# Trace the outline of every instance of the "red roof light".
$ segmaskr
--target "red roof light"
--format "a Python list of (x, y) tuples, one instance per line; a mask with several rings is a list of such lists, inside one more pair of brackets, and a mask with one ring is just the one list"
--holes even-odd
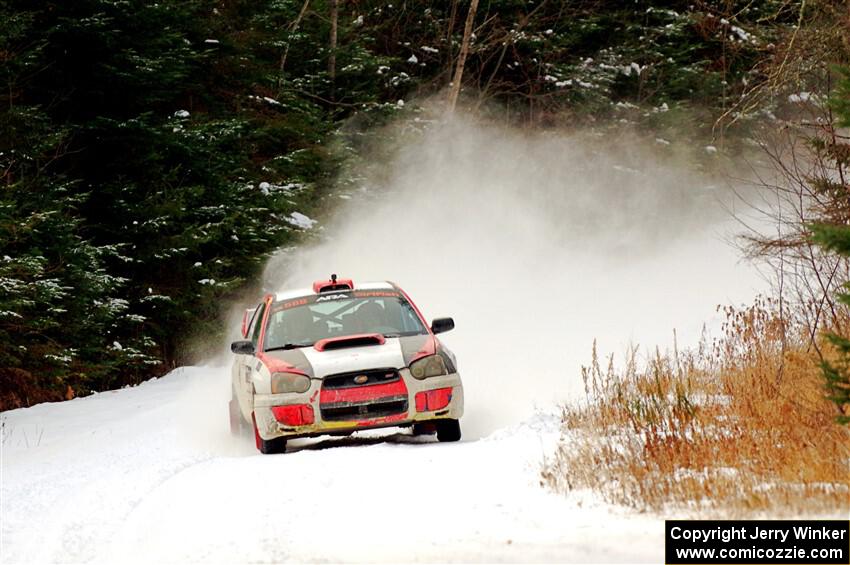
[(324, 292), (343, 290), (353, 290), (353, 281), (350, 279), (338, 279), (336, 274), (332, 274), (330, 280), (320, 281), (315, 281), (313, 284), (313, 291), (318, 294)]

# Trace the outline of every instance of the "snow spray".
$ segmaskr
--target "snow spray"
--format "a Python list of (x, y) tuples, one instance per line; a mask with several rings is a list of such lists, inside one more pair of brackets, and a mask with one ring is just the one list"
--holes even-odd
[(675, 146), (628, 135), (607, 136), (519, 131), (457, 117), (450, 121), (430, 121), (415, 135), (387, 134), (391, 148), (383, 147), (356, 175), (358, 186), (333, 195), (341, 203), (313, 243), (280, 252), (266, 267), (266, 285), (273, 290), (304, 286), (333, 272), (357, 280), (392, 280), (406, 290), (427, 317), (454, 316), (457, 329), (439, 337), (456, 353), (465, 387), (466, 413), (463, 422), (465, 438), (478, 437), (525, 418), (537, 407), (546, 408), (584, 394), (579, 367), (589, 362), (594, 338), (601, 352), (624, 353), (630, 345), (665, 348), (676, 329), (680, 347), (697, 343), (704, 323), (717, 323), (717, 304), (750, 301), (761, 281), (727, 241), (738, 227), (726, 209), (735, 201), (731, 188), (695, 171), (693, 163), (675, 155)]

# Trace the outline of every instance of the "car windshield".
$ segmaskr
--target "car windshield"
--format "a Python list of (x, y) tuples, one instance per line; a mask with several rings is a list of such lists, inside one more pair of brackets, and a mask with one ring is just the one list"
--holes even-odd
[(323, 294), (279, 302), (273, 305), (266, 331), (264, 350), (282, 349), (309, 346), (319, 340), (356, 334), (376, 333), (391, 337), (425, 334), (427, 330), (409, 302), (396, 291), (362, 291)]

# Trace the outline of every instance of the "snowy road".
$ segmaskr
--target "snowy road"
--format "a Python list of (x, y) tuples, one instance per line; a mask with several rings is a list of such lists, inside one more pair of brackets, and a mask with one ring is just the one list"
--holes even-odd
[(663, 521), (606, 505), (587, 492), (564, 497), (549, 492), (539, 485), (540, 462), (557, 438), (557, 417), (539, 412), (522, 423), (473, 441), (444, 445), (395, 430), (345, 438), (294, 441), (286, 455), (262, 456), (255, 451), (250, 438), (231, 438), (226, 428), (225, 404), (228, 382), (221, 369), (187, 368), (136, 387), (56, 404), (49, 404), (3, 413), (2, 476), (2, 562), (165, 562), (396, 561), (662, 561)]
[[(746, 304), (770, 285), (730, 244), (745, 225), (760, 226), (743, 202), (749, 185), (727, 181), (750, 169), (750, 161), (719, 176), (702, 159), (692, 162), (648, 139), (519, 131), (458, 119), (411, 136), (388, 135), (392, 151), (375, 151), (376, 164), (356, 171), (340, 190), (345, 202), (333, 217), (311, 228), (316, 237), (279, 251), (266, 267), (261, 284), (267, 291), (302, 287), (333, 272), (356, 281), (392, 278), (409, 291), (428, 318), (453, 315), (458, 327), (443, 340), (458, 356), (465, 391), (464, 442), (443, 444), (389, 431), (345, 439), (292, 441), (287, 455), (260, 456), (249, 438), (232, 438), (227, 430), (228, 375), (220, 369), (189, 368), (131, 389), (3, 413), (0, 489), (0, 558), (1, 562), (86, 562), (465, 561), (551, 561), (662, 562), (663, 520), (605, 505), (589, 492), (556, 495), (539, 486), (540, 463), (558, 438), (554, 402), (582, 398), (581, 366), (589, 361), (595, 339), (601, 355), (621, 354), (637, 344), (651, 356), (656, 345), (684, 347), (695, 346), (706, 331), (720, 332), (725, 318), (717, 304)], [(236, 304), (230, 326), (235, 335), (245, 304)]]

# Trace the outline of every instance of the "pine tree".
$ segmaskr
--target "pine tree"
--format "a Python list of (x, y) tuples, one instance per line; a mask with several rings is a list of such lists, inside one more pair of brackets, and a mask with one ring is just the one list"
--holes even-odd
[(3, 64), (0, 124), (0, 249), (0, 400), (5, 405), (19, 405), (58, 397), (71, 387), (71, 391), (88, 390), (114, 369), (124, 370), (145, 359), (133, 356), (133, 348), (104, 348), (104, 337), (121, 333), (127, 321), (120, 317), (126, 305), (119, 296), (125, 280), (106, 271), (105, 260), (114, 251), (107, 246), (97, 246), (80, 235), (81, 218), (78, 212), (81, 198), (75, 182), (51, 170), (51, 165), (64, 157), (69, 143), (70, 130), (56, 126), (38, 105), (22, 104), (20, 98), (43, 55), (45, 44), (26, 40), (35, 19), (31, 13), (10, 13), (2, 6), (0, 16), (10, 24), (0, 31), (0, 50), (7, 54)]
[[(835, 361), (824, 360), (821, 365), (829, 397), (838, 407), (840, 414), (837, 418), (838, 423), (850, 424), (850, 338), (834, 333), (828, 333), (826, 337), (836, 350), (837, 357)], [(850, 257), (850, 226), (824, 223), (818, 223), (811, 226), (814, 241), (824, 247), (845, 257)], [(850, 127), (850, 69), (842, 69), (843, 78), (839, 84), (831, 105), (837, 114), (839, 126)], [(839, 170), (846, 170), (850, 163), (850, 145), (838, 142), (835, 147), (831, 147), (830, 152), (833, 161), (839, 166)], [(840, 175), (837, 179), (832, 179), (829, 185), (832, 192), (839, 191), (841, 195), (838, 200), (850, 205), (850, 180)], [(845, 290), (837, 295), (838, 301), (850, 307), (850, 281), (843, 285)]]
[[(4, 2), (0, 5), (0, 80), (0, 172), (3, 188), (0, 198), (0, 362), (3, 404), (27, 404), (67, 392), (80, 393), (131, 384), (187, 359), (181, 348), (193, 335), (214, 336), (221, 332), (221, 299), (252, 283), (265, 257), (295, 233), (285, 219), (295, 206), (312, 198), (309, 183), (324, 173), (304, 158), (310, 153), (299, 137), (329, 130), (320, 118), (260, 101), (250, 102), (250, 86), (260, 80), (253, 72), (231, 72), (230, 61), (250, 61), (248, 46), (230, 41), (215, 11), (216, 2), (196, 1), (160, 3), (82, 0), (74, 3)], [(256, 177), (272, 173), (271, 181), (292, 180), (290, 189), (260, 189)], [(299, 119), (307, 126), (300, 129), (279, 126)], [(280, 159), (298, 148), (300, 159)]]

